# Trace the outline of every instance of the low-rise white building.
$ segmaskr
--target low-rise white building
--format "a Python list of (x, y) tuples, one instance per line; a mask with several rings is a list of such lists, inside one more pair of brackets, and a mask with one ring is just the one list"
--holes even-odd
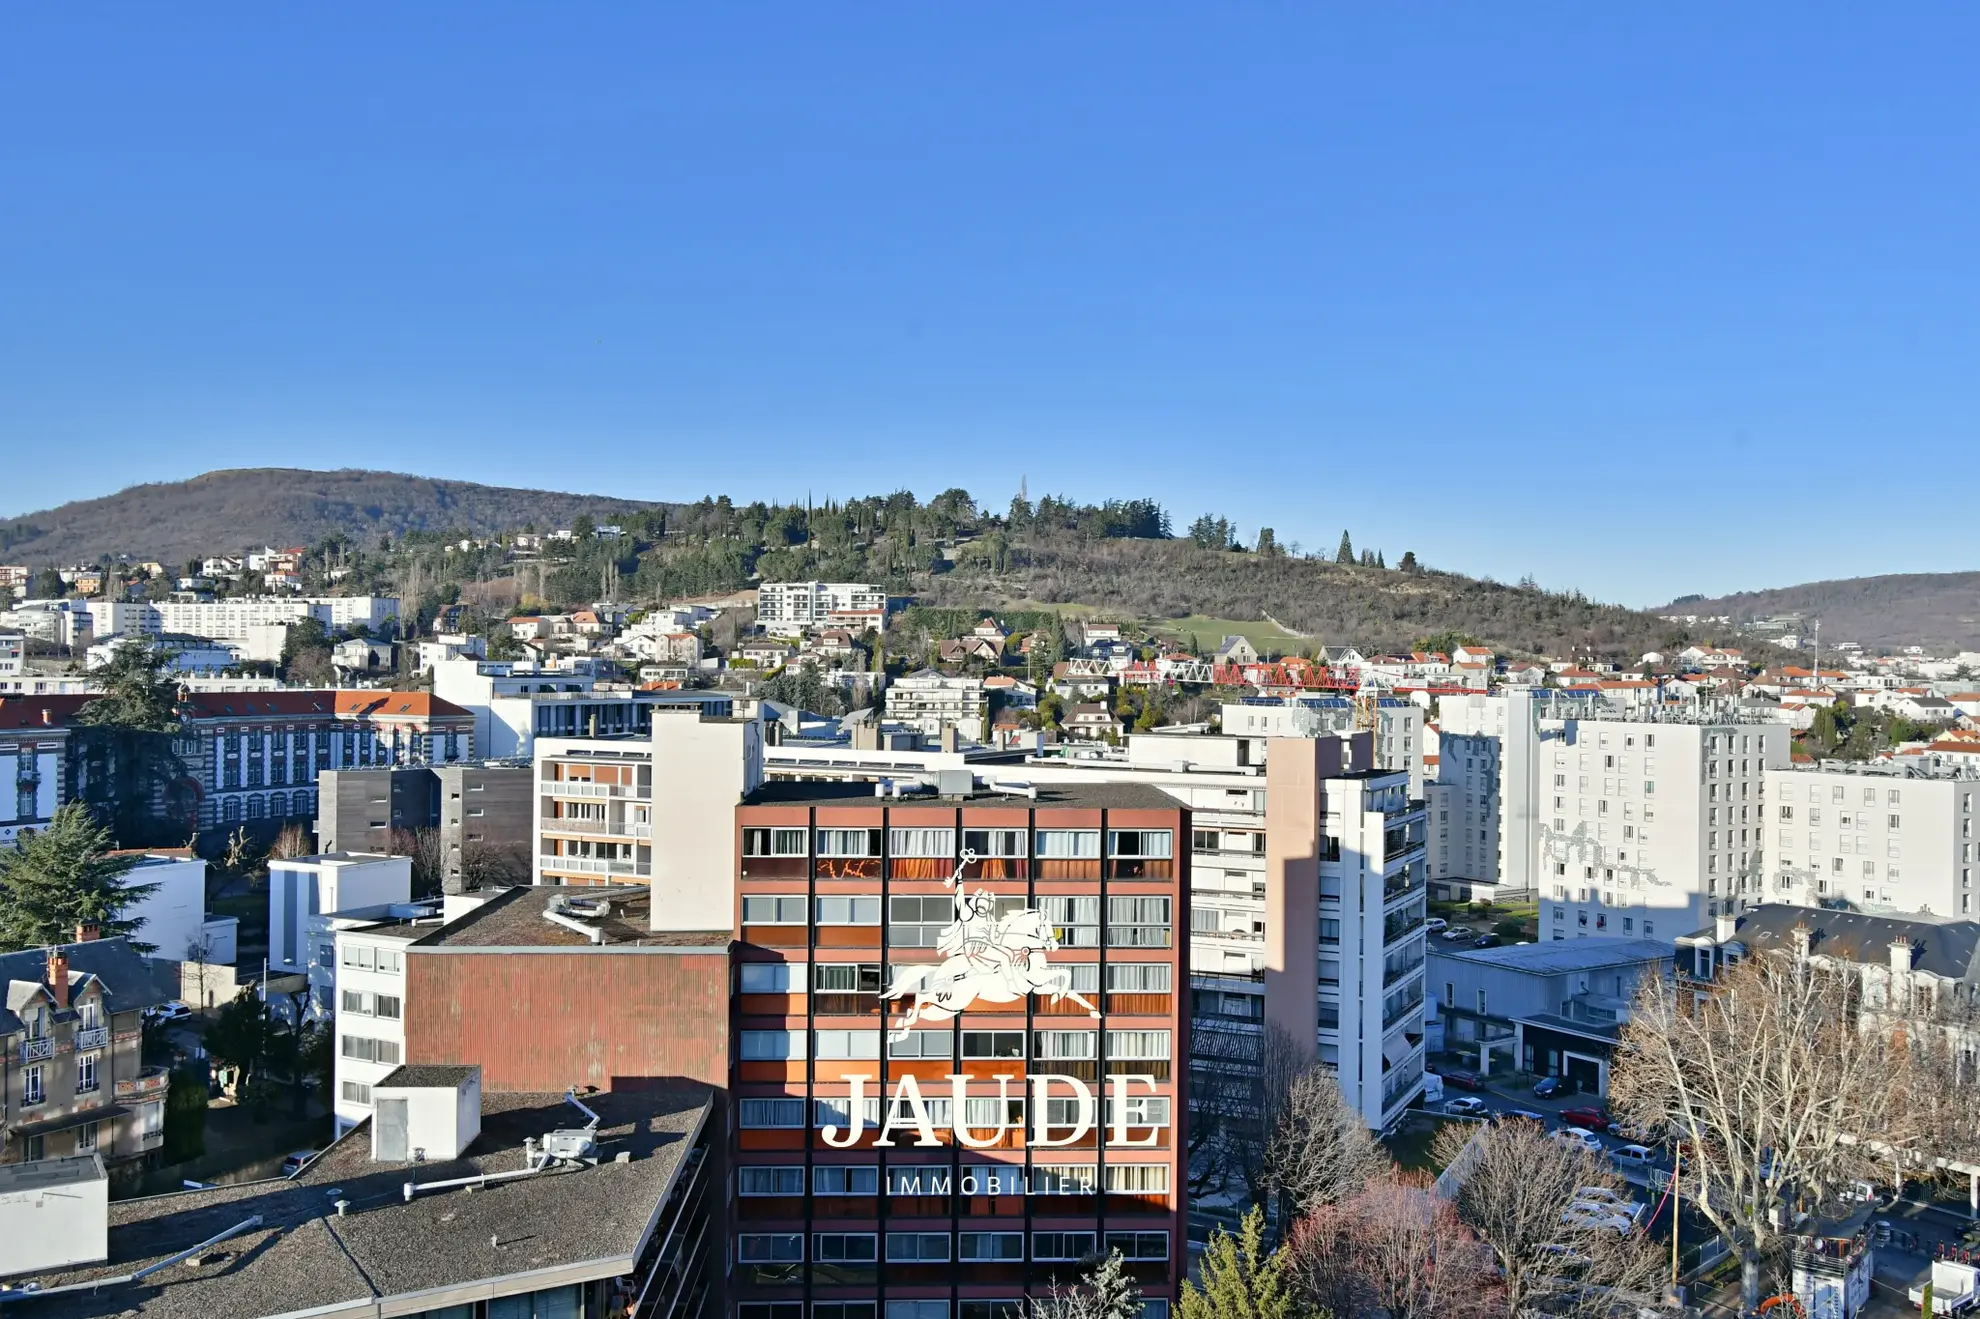
[(811, 628), (830, 625), (851, 626), (857, 631), (867, 627), (884, 627), (888, 609), (886, 589), (870, 583), (832, 583), (810, 581), (800, 582), (765, 583), (758, 589), (757, 622), (765, 631), (781, 635), (795, 635)]
[(386, 907), (411, 901), (411, 860), (407, 857), (369, 853), (337, 852), (269, 861), (269, 966), (272, 973), (305, 974), (314, 962), (311, 919), (329, 912)]

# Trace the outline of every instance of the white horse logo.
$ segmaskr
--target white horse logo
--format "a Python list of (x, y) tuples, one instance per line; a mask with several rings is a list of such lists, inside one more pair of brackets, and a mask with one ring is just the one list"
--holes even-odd
[(1053, 1003), (1069, 997), (1096, 1018), (1101, 1015), (1095, 1005), (1072, 989), (1070, 968), (1049, 966), (1044, 955), (1060, 946), (1056, 935), (1039, 910), (1027, 909), (996, 916), (996, 897), (981, 889), (969, 895), (960, 882), (965, 868), (977, 859), (975, 852), (965, 849), (961, 861), (945, 884), (955, 890), (955, 920), (945, 928), (937, 946), (945, 961), (903, 969), (882, 998), (889, 1000), (912, 999), (903, 1019), (890, 1034), (890, 1040), (901, 1042), (918, 1022), (950, 1020), (979, 999), (991, 1003), (1014, 1003), (1033, 993), (1050, 993)]

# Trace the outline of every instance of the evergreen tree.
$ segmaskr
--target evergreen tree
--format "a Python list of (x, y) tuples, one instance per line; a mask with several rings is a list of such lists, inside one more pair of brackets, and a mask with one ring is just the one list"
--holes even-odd
[(1219, 1227), (1211, 1238), (1200, 1263), (1201, 1290), (1194, 1282), (1185, 1281), (1177, 1312), (1180, 1319), (1299, 1319), (1307, 1312), (1283, 1252), (1268, 1252), (1264, 1246), (1265, 1228), (1262, 1208), (1254, 1206), (1245, 1216), (1235, 1239)]
[(1406, 551), (1399, 563), (1399, 571), (1412, 574), (1419, 572), (1420, 567), (1413, 551)]
[(174, 838), (173, 823), (187, 813), (175, 785), (186, 772), (172, 745), (181, 724), (176, 707), (177, 689), (165, 672), (171, 658), (161, 649), (145, 644), (117, 645), (109, 662), (93, 672), (104, 694), (83, 707), (77, 718), (77, 742), (85, 772), (81, 796), (111, 825), (121, 846), (143, 846)]
[[(75, 941), (79, 925), (94, 926), (103, 937), (136, 935), (143, 921), (124, 916), (131, 904), (156, 889), (156, 884), (124, 884), (123, 880), (136, 864), (136, 856), (110, 856), (111, 834), (83, 805), (72, 803), (61, 808), (47, 827), (22, 833), (12, 848), (0, 852), (0, 951), (19, 951)], [(157, 951), (153, 946), (132, 939), (132, 946), (141, 952)], [(167, 949), (166, 956), (182, 957), (184, 949)]]
[(1345, 565), (1352, 565), (1355, 561), (1355, 556), (1349, 532), (1344, 529), (1336, 555), (1335, 563)]
[(1382, 552), (1378, 550), (1375, 557), (1375, 566), (1379, 569), (1386, 570), (1386, 564)]

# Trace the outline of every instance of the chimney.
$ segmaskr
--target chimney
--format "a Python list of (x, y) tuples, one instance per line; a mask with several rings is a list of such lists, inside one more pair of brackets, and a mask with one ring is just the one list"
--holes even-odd
[(1810, 956), (1812, 949), (1813, 929), (1805, 923), (1799, 923), (1790, 930), (1797, 958), (1804, 960)]
[(1736, 917), (1729, 906), (1715, 917), (1715, 937), (1717, 942), (1722, 945), (1736, 939)]
[(69, 964), (65, 948), (57, 947), (50, 950), (47, 957), (47, 980), (58, 1009), (66, 1010), (69, 1006)]
[(1890, 941), (1889, 948), (1891, 969), (1895, 972), (1907, 973), (1913, 970), (1915, 949), (1910, 939), (1903, 935), (1898, 935)]
[(101, 928), (96, 924), (84, 922), (76, 925), (75, 942), (80, 943), (95, 941), (101, 937)]
[(41, 720), (44, 725), (51, 726), (54, 724), (54, 711), (50, 708), (44, 707), (41, 712)]

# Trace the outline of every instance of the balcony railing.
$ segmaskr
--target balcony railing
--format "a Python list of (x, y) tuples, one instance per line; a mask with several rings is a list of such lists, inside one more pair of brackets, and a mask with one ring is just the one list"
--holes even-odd
[(1424, 1000), (1422, 994), (1418, 992), (1384, 1011), (1383, 1030), (1388, 1030), (1408, 1016), (1422, 1007)]
[(595, 783), (566, 780), (547, 780), (542, 783), (541, 789), (546, 795), (570, 797), (599, 798), (609, 798), (629, 795), (629, 789), (624, 785)]
[(1411, 963), (1390, 969), (1385, 969), (1383, 983), (1386, 988), (1397, 983), (1423, 968), (1424, 962), (1416, 961)]
[(540, 857), (543, 869), (590, 874), (649, 876), (651, 871), (650, 862), (638, 862), (631, 859), (608, 859), (554, 855), (545, 855)]
[(76, 1050), (93, 1050), (103, 1048), (109, 1043), (110, 1031), (106, 1025), (93, 1028), (80, 1029), (75, 1033), (74, 1042)]
[(54, 1049), (53, 1037), (25, 1038), (20, 1047), (21, 1062), (32, 1062), (52, 1058)]

